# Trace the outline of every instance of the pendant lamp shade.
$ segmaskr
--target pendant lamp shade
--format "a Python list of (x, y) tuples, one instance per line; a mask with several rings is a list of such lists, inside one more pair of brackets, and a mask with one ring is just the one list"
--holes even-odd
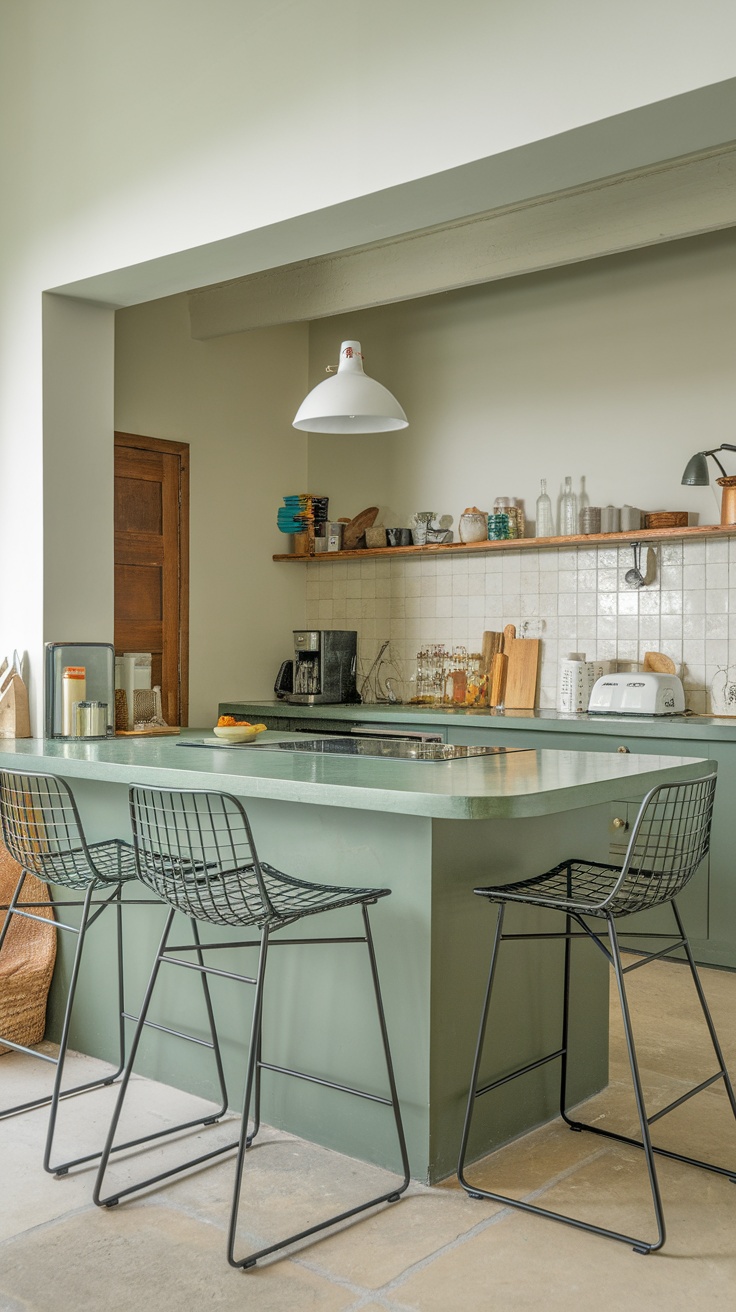
[(360, 343), (356, 341), (344, 341), (341, 346), (337, 372), (316, 386), (307, 396), (300, 407), (293, 422), (295, 428), (308, 432), (342, 434), (375, 433), (399, 430), (408, 426), (408, 420), (404, 411), (392, 394), (382, 385), (364, 374)]

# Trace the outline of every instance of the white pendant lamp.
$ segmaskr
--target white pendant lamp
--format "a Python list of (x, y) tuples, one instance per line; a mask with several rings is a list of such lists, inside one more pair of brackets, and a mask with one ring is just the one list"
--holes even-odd
[(394, 397), (384, 386), (364, 374), (360, 342), (346, 341), (341, 344), (339, 364), (335, 374), (318, 384), (307, 396), (299, 408), (292, 425), (296, 428), (309, 432), (343, 434), (384, 432), (402, 429), (408, 426), (406, 414)]

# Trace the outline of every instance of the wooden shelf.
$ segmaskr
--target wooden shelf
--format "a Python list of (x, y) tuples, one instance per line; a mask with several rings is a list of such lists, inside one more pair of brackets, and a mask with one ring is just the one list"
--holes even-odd
[(334, 552), (323, 552), (312, 556), (301, 554), (275, 554), (273, 560), (279, 562), (317, 563), (335, 563), (341, 560), (375, 558), (411, 558), (445, 554), (468, 555), (498, 551), (540, 549), (563, 549), (573, 547), (626, 545), (633, 542), (662, 542), (700, 540), (736, 536), (736, 525), (719, 525), (711, 525), (663, 529), (644, 529), (625, 532), (545, 538), (528, 538), (478, 542), (470, 544), (459, 543), (401, 547), (367, 548)]

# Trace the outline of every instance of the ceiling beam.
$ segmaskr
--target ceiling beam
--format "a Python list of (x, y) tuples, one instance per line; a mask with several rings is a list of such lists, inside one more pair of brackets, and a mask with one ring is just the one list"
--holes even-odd
[(291, 322), (306, 321), (520, 275), (717, 230), (736, 225), (736, 146), (729, 146), (506, 207), (449, 224), (352, 249), (259, 272), (188, 294), (192, 337), (202, 339)]

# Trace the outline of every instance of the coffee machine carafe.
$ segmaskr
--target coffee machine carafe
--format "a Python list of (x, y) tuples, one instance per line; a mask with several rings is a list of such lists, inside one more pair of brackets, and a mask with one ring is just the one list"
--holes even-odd
[(296, 630), (294, 636), (293, 691), (287, 693), (286, 700), (293, 703), (306, 704), (338, 704), (359, 701), (356, 687), (357, 631), (317, 630)]

